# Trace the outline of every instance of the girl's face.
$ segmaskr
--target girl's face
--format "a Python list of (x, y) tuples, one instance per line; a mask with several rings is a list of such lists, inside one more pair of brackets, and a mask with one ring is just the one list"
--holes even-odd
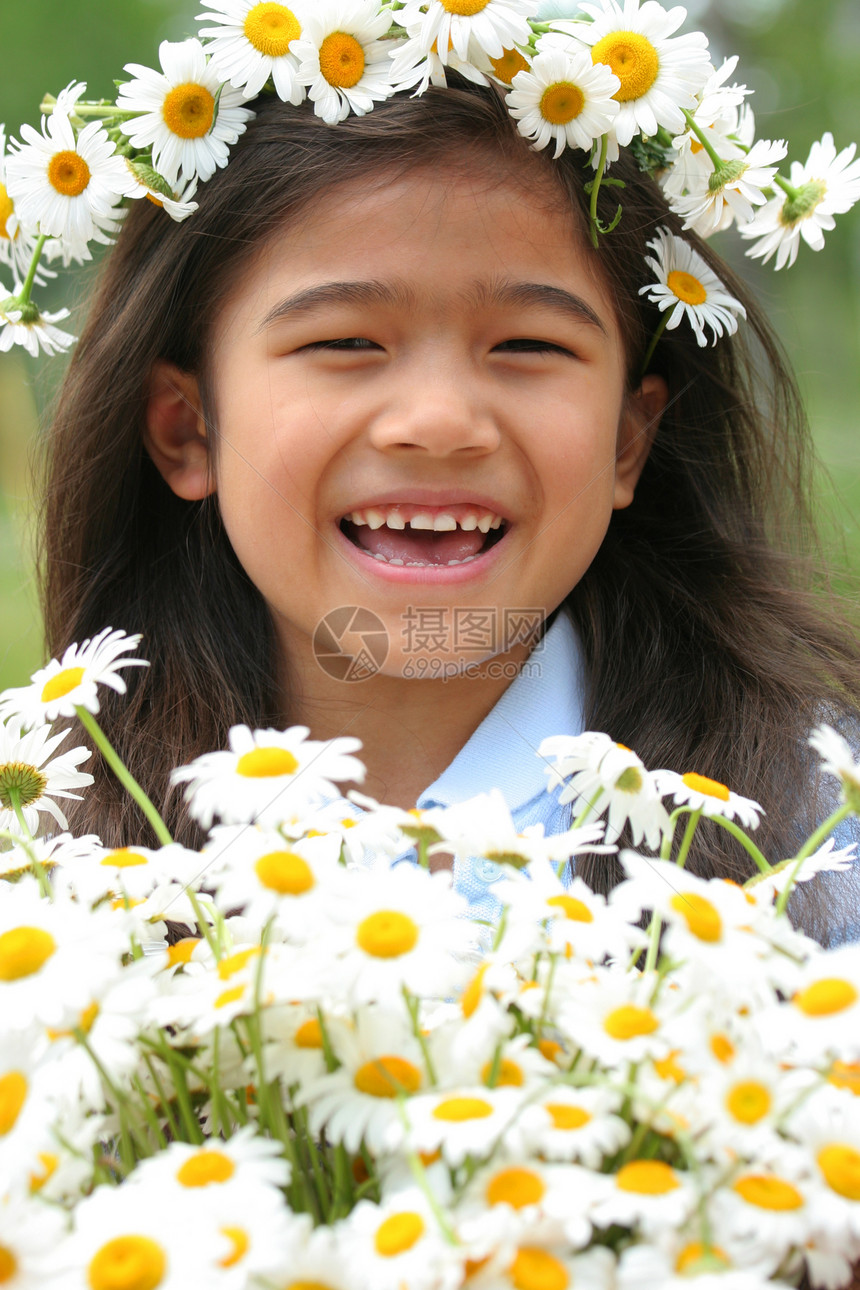
[(625, 397), (625, 355), (608, 294), (595, 269), (600, 254), (579, 244), (555, 191), (492, 179), (477, 166), (474, 174), (421, 171), (391, 180), (378, 176), (337, 189), (269, 244), (232, 294), (216, 326), (210, 368), (215, 418), (214, 482), (224, 523), (239, 560), (268, 603), (287, 659), (310, 655), (314, 632), (323, 617), (341, 606), (363, 607), (381, 618), (390, 639), (385, 674), (428, 676), (427, 657), (453, 671), (507, 650), (518, 611), (548, 615), (582, 577), (604, 537), (613, 509), (630, 503), (662, 401), (654, 380), (632, 398)]

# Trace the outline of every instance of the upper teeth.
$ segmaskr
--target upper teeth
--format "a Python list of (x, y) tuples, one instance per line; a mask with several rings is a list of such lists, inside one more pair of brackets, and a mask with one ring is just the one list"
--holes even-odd
[(476, 509), (459, 517), (447, 512), (435, 514), (417, 511), (407, 520), (396, 507), (382, 509), (370, 507), (349, 513), (344, 517), (355, 525), (367, 525), (374, 530), (384, 526), (394, 530), (403, 530), (408, 523), (413, 530), (442, 531), (455, 531), (458, 527), (466, 531), (479, 530), (485, 534), (491, 529), (498, 529), (503, 522), (503, 517), (488, 511)]

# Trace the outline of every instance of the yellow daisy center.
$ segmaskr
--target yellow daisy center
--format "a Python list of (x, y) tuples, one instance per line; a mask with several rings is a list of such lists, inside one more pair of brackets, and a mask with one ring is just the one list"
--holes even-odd
[(455, 15), (471, 17), (485, 9), (491, 0), (441, 0), (442, 6), (447, 12)]
[(654, 1068), (658, 1076), (662, 1079), (671, 1080), (676, 1083), (681, 1083), (686, 1079), (687, 1073), (677, 1060), (680, 1050), (675, 1049), (665, 1058), (654, 1062)]
[(335, 88), (351, 88), (357, 84), (363, 75), (365, 67), (365, 56), (363, 47), (355, 37), (345, 32), (334, 32), (325, 38), (320, 46), (319, 55), (320, 71), (327, 82)]
[(841, 1012), (852, 1006), (858, 1000), (858, 991), (852, 983), (840, 978), (822, 978), (793, 996), (793, 1003), (806, 1015), (811, 1017), (828, 1016)]
[(565, 125), (579, 116), (583, 109), (585, 102), (584, 96), (579, 88), (571, 82), (555, 82), (545, 89), (540, 100), (539, 111), (544, 119), (554, 125)]
[(265, 2), (256, 4), (248, 13), (244, 22), (244, 33), (250, 44), (262, 54), (272, 57), (280, 57), (287, 53), (291, 42), (301, 36), (301, 25), (291, 10), (280, 3)]
[[(700, 304), (706, 300), (706, 292), (696, 278), (680, 271), (673, 271), (668, 278), (668, 285), (679, 298), (690, 304)], [(682, 776), (682, 783), (693, 791), (725, 801), (730, 800), (730, 790), (724, 784), (693, 772), (688, 772)], [(687, 294), (681, 294), (685, 290)]]
[(546, 1190), (545, 1184), (538, 1174), (531, 1170), (519, 1167), (511, 1167), (496, 1174), (488, 1183), (485, 1192), (488, 1205), (507, 1204), (518, 1210), (540, 1202), (544, 1197)]
[(553, 1129), (567, 1131), (577, 1130), (592, 1120), (591, 1114), (581, 1107), (565, 1103), (545, 1103), (544, 1108), (551, 1117)]
[(220, 979), (225, 981), (246, 967), (250, 960), (260, 953), (260, 946), (253, 946), (226, 957), (218, 963), (217, 970)]
[(723, 1250), (717, 1246), (706, 1245), (701, 1242), (692, 1242), (684, 1247), (677, 1256), (674, 1270), (680, 1274), (687, 1273), (692, 1276), (696, 1275), (699, 1270), (703, 1272), (710, 1271), (727, 1270), (731, 1268), (731, 1261)]
[(592, 59), (595, 64), (607, 64), (622, 83), (613, 97), (621, 103), (640, 98), (648, 92), (658, 77), (660, 66), (659, 57), (653, 44), (642, 34), (631, 31), (615, 31), (607, 34), (592, 47)]
[(835, 1061), (831, 1070), (828, 1080), (834, 1086), (846, 1089), (856, 1096), (860, 1096), (860, 1063), (849, 1063), (841, 1061)]
[(241, 984), (230, 988), (220, 993), (216, 998), (213, 1006), (217, 1009), (227, 1007), (232, 1004), (241, 1001), (245, 992), (245, 985)]
[(311, 1049), (321, 1050), (323, 1046), (322, 1030), (319, 1021), (315, 1018), (310, 1018), (299, 1026), (294, 1035), (294, 1042), (297, 1048), (312, 1050)]
[(119, 848), (112, 851), (100, 861), (102, 866), (111, 867), (116, 867), (121, 869), (146, 865), (148, 862), (145, 856), (128, 848)]
[(10, 1282), (17, 1272), (18, 1263), (12, 1251), (4, 1245), (0, 1245), (0, 1285)]
[(85, 191), (90, 181), (91, 173), (86, 161), (76, 152), (71, 150), (64, 150), (53, 155), (48, 166), (48, 178), (55, 191), (66, 197), (77, 197)]
[(277, 747), (258, 747), (242, 755), (237, 762), (236, 771), (240, 776), (251, 778), (260, 778), (279, 777), (292, 774), (298, 769), (299, 764), (294, 755), (287, 750)]
[(802, 1208), (804, 1204), (803, 1196), (791, 1183), (774, 1175), (748, 1175), (734, 1181), (733, 1188), (746, 1202), (757, 1207), (774, 1211), (790, 1211)]
[(302, 857), (292, 852), (281, 851), (264, 854), (255, 864), (255, 871), (262, 886), (283, 895), (297, 896), (304, 894), (315, 886), (315, 880), (312, 869)]
[(464, 991), (461, 1000), (461, 1009), (465, 1018), (470, 1018), (476, 1010), (483, 996), (483, 980), (490, 964), (485, 963), (481, 966)]
[(389, 1216), (377, 1229), (374, 1239), (374, 1245), (377, 1253), (383, 1257), (395, 1257), (412, 1248), (425, 1232), (425, 1224), (421, 1216), (414, 1212), (403, 1212)]
[(15, 1125), (28, 1093), (28, 1081), (21, 1071), (11, 1071), (0, 1077), (0, 1137), (7, 1135)]
[[(684, 303), (694, 306), (702, 305), (707, 300), (707, 293), (701, 282), (693, 275), (680, 270), (672, 270), (667, 277), (667, 285), (674, 295)], [(724, 801), (729, 800), (729, 790), (717, 782), (690, 772), (682, 777), (684, 783), (691, 788)]]
[(556, 1062), (563, 1058), (564, 1053), (562, 1046), (556, 1040), (544, 1038), (538, 1041), (537, 1047), (541, 1054), (549, 1061)]
[(529, 64), (520, 51), (516, 49), (505, 49), (500, 57), (496, 58), (490, 57), (490, 62), (497, 78), (506, 84), (510, 85), (515, 75), (521, 71), (528, 70)]
[(518, 1248), (516, 1256), (508, 1271), (508, 1276), (515, 1290), (566, 1290), (570, 1283), (569, 1273), (560, 1260), (542, 1248), (525, 1246)]
[(402, 1093), (414, 1093), (421, 1087), (421, 1071), (408, 1060), (395, 1055), (384, 1055), (367, 1062), (357, 1069), (353, 1078), (354, 1085), (361, 1093), (380, 1098), (393, 1098)]
[(766, 1086), (757, 1081), (751, 1080), (738, 1083), (730, 1091), (725, 1100), (726, 1109), (733, 1118), (743, 1124), (755, 1124), (769, 1112), (772, 1102), (771, 1094)]
[(32, 1172), (29, 1177), (29, 1190), (34, 1193), (40, 1191), (49, 1180), (55, 1172), (59, 1165), (59, 1158), (55, 1153), (39, 1152), (37, 1158), (42, 1168), (38, 1172)]
[(87, 1285), (93, 1290), (154, 1290), (163, 1282), (168, 1266), (164, 1249), (149, 1237), (129, 1234), (117, 1237), (102, 1246), (91, 1261), (87, 1270)]
[(373, 957), (384, 958), (395, 958), (410, 952), (419, 940), (419, 928), (411, 918), (401, 912), (392, 910), (380, 910), (366, 918), (358, 925), (356, 936), (357, 943), (364, 952)]
[[(75, 1029), (80, 1030), (85, 1036), (89, 1034), (99, 1014), (100, 1010), (98, 1003), (94, 1001), (79, 1014)], [(61, 1029), (47, 1028), (46, 1032), (49, 1038), (53, 1042), (63, 1038), (75, 1038), (74, 1029)]]
[(694, 892), (674, 894), (670, 899), (669, 906), (684, 918), (688, 931), (699, 940), (709, 943), (715, 943), (721, 939), (722, 929), (722, 920), (719, 913), (712, 903), (703, 896)]
[(6, 230), (6, 224), (8, 220), (13, 213), (14, 207), (13, 203), (4, 184), (0, 181), (0, 237), (8, 239), (9, 235)]
[[(494, 1087), (521, 1087), (525, 1082), (522, 1068), (514, 1060), (504, 1058), (500, 1061), (496, 1075)], [(492, 1072), (493, 1063), (489, 1061), (483, 1067), (481, 1073), (482, 1082), (487, 1085)]]
[(212, 1183), (221, 1184), (229, 1180), (235, 1172), (234, 1162), (225, 1154), (214, 1149), (201, 1149), (188, 1158), (177, 1171), (176, 1178), (181, 1185), (190, 1188), (204, 1187)]
[(713, 1056), (722, 1064), (726, 1064), (734, 1058), (736, 1050), (730, 1039), (724, 1033), (716, 1033), (710, 1037), (710, 1046)]
[(675, 1171), (665, 1162), (649, 1160), (634, 1160), (623, 1166), (616, 1175), (616, 1185), (621, 1191), (643, 1195), (664, 1195), (679, 1188), (680, 1184)]
[(659, 1021), (651, 1009), (627, 1004), (610, 1011), (604, 1019), (604, 1029), (613, 1039), (624, 1041), (653, 1033), (659, 1028)]
[(231, 1243), (232, 1247), (228, 1254), (218, 1261), (220, 1267), (227, 1268), (236, 1265), (245, 1255), (250, 1247), (250, 1238), (244, 1229), (233, 1226), (226, 1226), (219, 1229)]
[(0, 765), (0, 806), (8, 810), (13, 808), (13, 794), (16, 805), (25, 806), (39, 799), (47, 786), (47, 778), (33, 765), (22, 762), (7, 762)]
[(556, 895), (548, 899), (546, 903), (549, 907), (561, 909), (566, 919), (586, 923), (593, 923), (593, 915), (585, 903), (573, 897), (566, 895)]
[(165, 124), (172, 133), (183, 139), (201, 138), (208, 134), (213, 124), (215, 109), (215, 98), (202, 84), (187, 82), (177, 86), (168, 92), (162, 104), (162, 114)]
[(0, 935), (0, 981), (10, 982), (33, 975), (39, 971), (56, 950), (56, 943), (53, 937), (42, 928), (27, 926), (19, 926)]
[(41, 703), (48, 703), (64, 697), (80, 685), (84, 675), (84, 668), (77, 667), (61, 670), (48, 680), (42, 690)]
[(484, 1099), (472, 1097), (452, 1097), (441, 1101), (432, 1111), (433, 1118), (445, 1122), (462, 1122), (470, 1120), (487, 1118), (492, 1115), (493, 1109), (491, 1104)]
[(201, 943), (201, 938), (187, 937), (168, 947), (168, 965), (173, 966), (189, 963), (196, 946)]
[(824, 1147), (817, 1156), (819, 1166), (829, 1187), (842, 1197), (854, 1201), (860, 1200), (860, 1152), (845, 1143), (832, 1143)]

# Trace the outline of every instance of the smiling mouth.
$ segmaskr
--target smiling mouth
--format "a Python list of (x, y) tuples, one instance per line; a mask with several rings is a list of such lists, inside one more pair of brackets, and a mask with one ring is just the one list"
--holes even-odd
[(339, 526), (344, 535), (360, 550), (373, 559), (395, 566), (428, 567), (450, 566), (468, 563), (480, 558), (503, 538), (509, 523), (502, 515), (481, 508), (462, 504), (432, 508), (399, 504), (352, 511), (341, 518)]

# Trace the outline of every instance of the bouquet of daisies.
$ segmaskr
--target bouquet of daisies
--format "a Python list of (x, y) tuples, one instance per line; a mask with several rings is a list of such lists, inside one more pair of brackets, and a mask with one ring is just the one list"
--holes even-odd
[[(675, 1290), (694, 1280), (701, 1290), (847, 1284), (860, 1254), (860, 947), (823, 950), (789, 922), (784, 911), (794, 883), (851, 864), (851, 848), (836, 850), (829, 833), (860, 806), (860, 768), (842, 737), (823, 726), (811, 738), (839, 792), (835, 811), (793, 859), (771, 867), (749, 836), (760, 807), (704, 776), (649, 770), (602, 734), (550, 739), (540, 748), (552, 783), (574, 807), (570, 831), (547, 838), (539, 827), (519, 834), (497, 793), (440, 811), (402, 811), (335, 787), (362, 778), (356, 740), (311, 741), (307, 729), (231, 731), (230, 745), (174, 772), (208, 838), (198, 852), (172, 842), (156, 810), (116, 758), (97, 721), (101, 685), (122, 692), (139, 638), (105, 630), (0, 697), (0, 1285), (55, 1290), (266, 1290)], [(161, 845), (112, 847), (67, 833), (61, 803), (87, 786), (87, 747), (67, 748), (48, 722), (76, 715), (151, 819)], [(745, 844), (759, 871), (746, 886), (694, 877), (684, 863), (697, 827), (727, 827)], [(472, 922), (448, 872), (429, 865), (442, 852), (499, 865), (497, 923)], [(626, 877), (607, 900), (567, 873), (572, 856), (606, 850), (628, 824), (640, 850), (621, 853)]]
[[(86, 85), (75, 81), (41, 102), (42, 130), (25, 123), (7, 145), (4, 125), (0, 133), (0, 352), (17, 345), (51, 354), (68, 349), (75, 337), (59, 327), (69, 311), (43, 312), (32, 295), (56, 270), (91, 259), (93, 245), (112, 242), (131, 203), (148, 198), (178, 222), (194, 215), (201, 187), (223, 166), (255, 114), (251, 102), (266, 93), (335, 125), (352, 115), (365, 115), (396, 93), (423, 94), (430, 87), (445, 87), (451, 74), (498, 89), (519, 132), (538, 150), (578, 149), (595, 174), (589, 184), (591, 241), (613, 230), (623, 212), (623, 182), (607, 172), (625, 148), (661, 183), (669, 208), (702, 237), (734, 227), (751, 243), (746, 253), (781, 268), (794, 263), (801, 241), (819, 251), (835, 219), (860, 200), (860, 163), (853, 143), (838, 151), (830, 131), (814, 144), (806, 161), (789, 163), (786, 140), (758, 138), (747, 86), (734, 80), (736, 56), (714, 66), (703, 31), (681, 32), (687, 10), (645, 0), (293, 0), (201, 0), (199, 37), (160, 44), (158, 68), (127, 62), (114, 99), (86, 99)], [(644, 286), (671, 328), (688, 317), (701, 344), (736, 330), (743, 310), (692, 247), (666, 233), (652, 245), (654, 278)], [(597, 215), (600, 184), (611, 184), (621, 204), (609, 225)]]

